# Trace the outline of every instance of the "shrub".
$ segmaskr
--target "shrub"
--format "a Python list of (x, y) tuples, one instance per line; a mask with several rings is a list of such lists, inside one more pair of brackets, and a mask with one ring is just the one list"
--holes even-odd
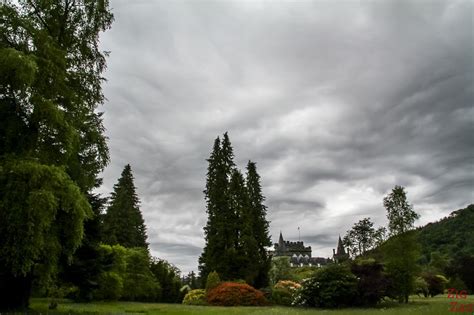
[(445, 289), (448, 282), (448, 280), (442, 275), (438, 275), (431, 273), (424, 273), (423, 272), (422, 277), (425, 281), (427, 284), (428, 290), (428, 294), (432, 297), (433, 297), (439, 294), (443, 294)]
[(217, 272), (216, 271), (212, 271), (214, 272), (209, 273), (207, 277), (206, 286), (205, 288), (207, 292), (218, 286), (221, 282), (220, 278)]
[(95, 299), (102, 300), (118, 300), (122, 296), (123, 286), (123, 280), (121, 276), (115, 272), (104, 272), (100, 274), (99, 279), (99, 286), (98, 290), (96, 290), (94, 295)]
[(280, 280), (274, 287), (271, 296), (273, 303), (280, 305), (291, 306), (294, 299), (295, 293), (301, 286), (300, 284), (289, 280)]
[(347, 266), (341, 265), (330, 265), (321, 269), (311, 278), (304, 281), (301, 288), (297, 291), (294, 304), (299, 305), (315, 307), (331, 307), (348, 306), (355, 303), (357, 296), (357, 278), (352, 274)]
[(153, 301), (159, 298), (161, 291), (160, 285), (153, 274), (150, 269), (150, 258), (146, 249), (142, 248), (128, 248), (126, 255), (126, 272), (124, 276), (124, 288), (122, 296), (122, 299), (132, 301)]
[(207, 305), (206, 296), (206, 291), (203, 289), (196, 289), (188, 292), (185, 296), (183, 300), (183, 304), (190, 305)]
[(387, 278), (383, 273), (383, 265), (374, 259), (370, 258), (371, 259), (359, 259), (353, 262), (351, 266), (351, 271), (359, 280), (357, 285), (358, 297), (354, 304), (361, 305), (374, 305), (381, 301), (387, 294), (389, 282)]
[(293, 275), (291, 274), (290, 257), (273, 257), (271, 261), (271, 267), (269, 271), (269, 276), (270, 282), (273, 286), (275, 284), (280, 280), (291, 280), (293, 279)]
[(426, 281), (421, 277), (417, 277), (415, 280), (415, 285), (414, 283), (415, 291), (415, 295), (416, 293), (419, 297), (421, 294), (425, 297), (428, 297), (429, 292), (428, 289), (428, 285)]
[(223, 282), (221, 284), (209, 291), (208, 290), (207, 299), (208, 303), (212, 305), (223, 306), (262, 306), (267, 304), (266, 300), (262, 292), (254, 288), (247, 284), (236, 283), (230, 282)]

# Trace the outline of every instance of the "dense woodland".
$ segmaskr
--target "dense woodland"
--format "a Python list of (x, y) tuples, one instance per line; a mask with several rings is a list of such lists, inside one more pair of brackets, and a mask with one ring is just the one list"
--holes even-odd
[(141, 213), (131, 165), (126, 165), (109, 198), (93, 193), (101, 184), (100, 173), (110, 161), (99, 105), (104, 103), (101, 85), (106, 64), (106, 54), (98, 49), (99, 34), (112, 26), (113, 17), (107, 1), (72, 0), (56, 1), (35, 1), (22, 0), (1, 3), (0, 11), (0, 310), (27, 310), (30, 296), (50, 296), (52, 310), (57, 306), (57, 299), (66, 297), (77, 301), (112, 300), (149, 301), (206, 305), (260, 305), (277, 304), (316, 307), (334, 307), (358, 305), (375, 305), (385, 298), (407, 303), (413, 293), (431, 296), (442, 293), (448, 287), (474, 292), (474, 205), (453, 212), (449, 217), (415, 230), (414, 223), (419, 216), (408, 200), (404, 186), (395, 186), (382, 202), (387, 214), (388, 226), (376, 228), (369, 217), (354, 223), (343, 239), (349, 255), (322, 268), (291, 268), (286, 257), (270, 257), (266, 251), (271, 244), (266, 207), (256, 163), (249, 161), (244, 174), (235, 166), (233, 149), (227, 133), (216, 139), (210, 154), (204, 195), (208, 220), (204, 228), (205, 246), (199, 260), (199, 276), (192, 272), (185, 276), (171, 263), (151, 255), (148, 245), (146, 225)]

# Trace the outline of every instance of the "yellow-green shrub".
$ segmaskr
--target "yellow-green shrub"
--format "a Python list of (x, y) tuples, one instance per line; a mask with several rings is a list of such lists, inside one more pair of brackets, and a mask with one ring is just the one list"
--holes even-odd
[(207, 305), (206, 296), (206, 291), (203, 289), (196, 289), (188, 292), (185, 296), (183, 300), (183, 304), (190, 305)]

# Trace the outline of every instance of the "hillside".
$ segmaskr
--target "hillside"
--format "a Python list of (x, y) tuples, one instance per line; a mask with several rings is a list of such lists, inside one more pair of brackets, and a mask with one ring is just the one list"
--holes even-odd
[(455, 260), (461, 256), (474, 255), (474, 203), (465, 208), (454, 211), (448, 216), (434, 223), (430, 223), (419, 229), (419, 240), (421, 247), (423, 257), (425, 261), (429, 261), (431, 252), (438, 252)]

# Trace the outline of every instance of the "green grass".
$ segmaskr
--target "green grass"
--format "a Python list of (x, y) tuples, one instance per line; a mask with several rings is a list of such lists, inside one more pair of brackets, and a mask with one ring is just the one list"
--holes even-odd
[(182, 314), (205, 315), (221, 314), (228, 315), (248, 314), (261, 315), (265, 314), (274, 315), (295, 315), (299, 314), (303, 315), (318, 314), (362, 314), (366, 315), (375, 314), (384, 314), (389, 315), (402, 314), (425, 315), (450, 314), (449, 310), (451, 301), (457, 301), (458, 303), (467, 304), (474, 303), (474, 296), (468, 296), (467, 299), (451, 300), (447, 298), (447, 294), (433, 298), (426, 298), (412, 297), (410, 303), (405, 305), (391, 302), (386, 302), (376, 308), (351, 308), (331, 310), (319, 309), (311, 309), (280, 307), (221, 307), (199, 306), (189, 306), (177, 304), (146, 303), (130, 302), (105, 302), (83, 303), (76, 303), (66, 300), (61, 300), (57, 310), (53, 312), (48, 309), (49, 299), (32, 299), (31, 306), (33, 312), (45, 314), (130, 314), (157, 314), (178, 315)]

